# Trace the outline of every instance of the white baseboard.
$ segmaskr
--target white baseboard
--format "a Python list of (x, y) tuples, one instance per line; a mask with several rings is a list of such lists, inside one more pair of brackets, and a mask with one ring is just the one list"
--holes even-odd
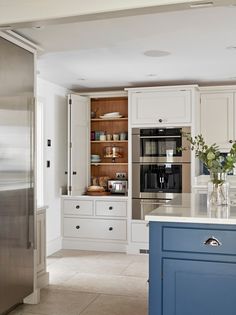
[(60, 237), (57, 238), (48, 242), (47, 243), (47, 256), (51, 255), (56, 252), (62, 249), (62, 238)]
[(23, 301), (24, 304), (38, 304), (40, 301), (40, 289), (36, 288), (38, 289), (35, 289), (33, 293), (26, 297)]
[(149, 248), (149, 244), (147, 243), (136, 243), (132, 242), (128, 244), (127, 249), (127, 254), (133, 254), (137, 255), (138, 254), (143, 254), (139, 252), (141, 251), (139, 250), (148, 250)]
[(119, 243), (111, 242), (97, 241), (72, 239), (68, 239), (64, 238), (63, 240), (62, 238), (62, 248), (64, 249), (68, 249), (87, 250), (101, 251), (116, 252), (127, 252), (127, 243)]
[(43, 273), (38, 273), (37, 276), (37, 288), (41, 288), (40, 289), (45, 287), (49, 285), (49, 272), (41, 272)]

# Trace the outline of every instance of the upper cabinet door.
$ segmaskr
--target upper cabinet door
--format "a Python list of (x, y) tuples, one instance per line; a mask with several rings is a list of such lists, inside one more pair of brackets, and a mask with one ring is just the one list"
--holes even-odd
[(229, 141), (234, 140), (234, 93), (224, 92), (212, 93), (201, 93), (200, 112), (200, 132), (203, 136), (207, 144), (211, 145), (211, 144), (215, 143), (219, 146), (221, 150), (228, 150), (232, 145)]
[(72, 195), (80, 195), (84, 193), (88, 185), (88, 177), (89, 155), (89, 118), (90, 98), (72, 94), (69, 97), (69, 127), (68, 131), (69, 137), (69, 154), (68, 158), (69, 170), (68, 174), (69, 190)]
[(139, 126), (146, 125), (160, 126), (167, 125), (178, 125), (191, 123), (191, 90), (173, 90), (163, 91), (159, 90), (153, 91), (144, 91), (136, 91), (130, 93), (131, 119), (131, 125)]

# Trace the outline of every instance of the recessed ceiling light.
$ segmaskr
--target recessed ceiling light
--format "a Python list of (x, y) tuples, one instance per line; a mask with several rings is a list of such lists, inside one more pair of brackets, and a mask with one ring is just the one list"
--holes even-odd
[(156, 77), (157, 75), (158, 74), (149, 73), (151, 74), (147, 74), (147, 77)]
[(76, 80), (81, 81), (85, 81), (87, 79), (83, 78), (79, 78)]
[(215, 4), (211, 1), (207, 1), (207, 2), (196, 3), (190, 4), (190, 8), (196, 8), (209, 7), (214, 5)]
[(39, 26), (34, 26), (31, 28), (39, 30), (44, 28), (46, 26), (41, 25), (43, 26), (37, 25)]
[(226, 49), (231, 50), (236, 50), (236, 46), (230, 46), (226, 47)]
[(161, 57), (165, 56), (170, 55), (170, 52), (158, 50), (148, 50), (144, 52), (144, 55), (150, 57)]

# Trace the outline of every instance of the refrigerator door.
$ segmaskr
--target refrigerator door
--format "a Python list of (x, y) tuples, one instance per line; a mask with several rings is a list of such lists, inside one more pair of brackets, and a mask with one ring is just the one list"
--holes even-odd
[(22, 302), (24, 298), (33, 292), (33, 278), (34, 274), (33, 265), (34, 206), (34, 186), (33, 179), (34, 175), (33, 146), (33, 132), (34, 110), (33, 106), (34, 86), (34, 55), (30, 52), (0, 37), (0, 314), (11, 308), (15, 305)]

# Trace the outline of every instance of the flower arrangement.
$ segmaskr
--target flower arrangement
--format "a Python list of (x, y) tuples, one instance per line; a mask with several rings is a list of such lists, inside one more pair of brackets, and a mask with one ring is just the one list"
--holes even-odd
[(219, 176), (219, 174), (226, 174), (230, 172), (234, 169), (236, 162), (236, 143), (234, 142), (228, 154), (224, 157), (220, 154), (219, 147), (215, 143), (211, 145), (207, 145), (202, 135), (200, 134), (193, 137), (189, 134), (182, 135), (186, 137), (190, 144), (190, 148), (179, 148), (182, 150), (190, 149), (195, 151), (195, 157), (199, 158), (207, 168), (211, 175), (211, 180), (214, 184), (218, 185), (222, 185), (224, 181), (223, 177)]

